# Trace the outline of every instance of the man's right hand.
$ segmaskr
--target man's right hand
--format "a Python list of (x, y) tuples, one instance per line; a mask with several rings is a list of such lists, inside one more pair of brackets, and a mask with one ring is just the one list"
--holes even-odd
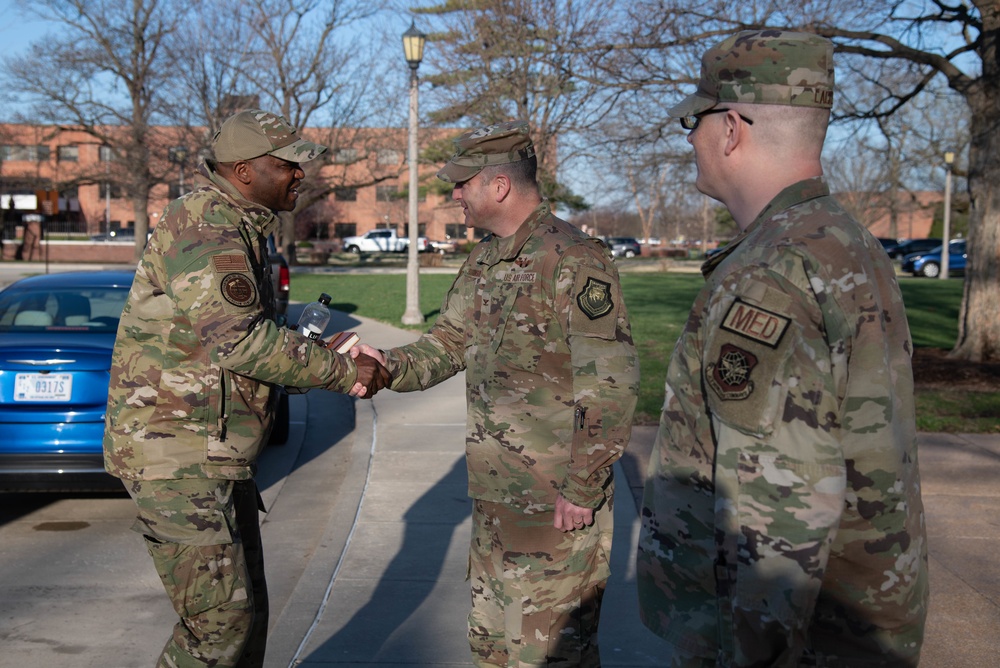
[(355, 346), (350, 353), (356, 364), (358, 373), (356, 383), (349, 392), (349, 396), (366, 397), (371, 398), (380, 390), (390, 385), (392, 381), (392, 376), (383, 364), (384, 358), (368, 346), (363, 346), (374, 351), (377, 356), (367, 354), (363, 351), (358, 350), (359, 346)]

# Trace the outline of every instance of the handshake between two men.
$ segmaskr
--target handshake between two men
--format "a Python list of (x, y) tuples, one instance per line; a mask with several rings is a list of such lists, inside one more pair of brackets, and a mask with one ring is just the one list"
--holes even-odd
[(371, 398), (380, 390), (390, 385), (393, 379), (391, 375), (384, 365), (385, 361), (384, 356), (377, 350), (365, 344), (359, 344), (350, 348), (349, 353), (356, 363), (358, 373), (356, 382), (348, 393), (351, 396), (362, 398)]

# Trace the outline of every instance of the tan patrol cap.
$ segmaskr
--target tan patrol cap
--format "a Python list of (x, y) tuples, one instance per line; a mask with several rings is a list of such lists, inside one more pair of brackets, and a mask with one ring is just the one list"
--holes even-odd
[(215, 158), (220, 164), (252, 159), (267, 154), (295, 163), (303, 163), (311, 160), (326, 151), (327, 147), (302, 139), (295, 128), (284, 117), (257, 109), (240, 111), (226, 120), (214, 137), (212, 145)]
[(702, 58), (701, 75), (697, 91), (667, 111), (669, 115), (676, 118), (699, 114), (723, 102), (814, 107), (828, 109), (832, 107), (834, 82), (833, 42), (816, 34), (775, 30), (741, 31), (708, 50)]
[(529, 127), (527, 121), (517, 120), (487, 126), (464, 134), (455, 140), (456, 153), (437, 174), (438, 178), (451, 183), (459, 183), (469, 180), (487, 166), (512, 163), (530, 158), (536, 154), (529, 135)]

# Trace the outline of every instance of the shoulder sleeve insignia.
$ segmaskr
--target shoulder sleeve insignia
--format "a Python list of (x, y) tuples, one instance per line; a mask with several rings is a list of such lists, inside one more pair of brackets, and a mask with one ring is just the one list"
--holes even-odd
[(707, 366), (707, 383), (716, 393), (720, 399), (727, 401), (746, 399), (754, 392), (754, 383), (749, 376), (758, 362), (756, 356), (749, 352), (730, 344), (722, 344), (717, 362), (711, 363)]
[(765, 345), (771, 348), (776, 348), (792, 320), (780, 315), (737, 299), (730, 307), (722, 321), (721, 328), (728, 331)]
[(576, 297), (577, 303), (582, 312), (591, 320), (595, 320), (604, 316), (611, 312), (614, 306), (611, 296), (611, 284), (589, 276), (587, 281)]
[(256, 300), (256, 289), (252, 281), (244, 274), (233, 273), (225, 276), (221, 282), (221, 292), (223, 296), (227, 301), (235, 306), (243, 308), (254, 304)]
[(244, 254), (222, 254), (213, 256), (212, 260), (215, 270), (219, 272), (246, 272), (250, 270), (248, 264), (247, 258)]

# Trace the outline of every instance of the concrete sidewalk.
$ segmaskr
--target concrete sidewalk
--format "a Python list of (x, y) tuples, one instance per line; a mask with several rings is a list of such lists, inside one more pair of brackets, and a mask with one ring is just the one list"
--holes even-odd
[[(349, 490), (323, 533), (319, 542), (344, 546), (314, 556), (283, 610), (272, 621), (268, 666), (438, 666), (471, 665), (465, 630), (470, 594), (465, 580), (470, 519), (464, 459), (465, 379), (459, 376), (425, 392), (402, 394), (383, 391), (373, 401), (357, 401), (350, 473), (342, 480)], [(993, 666), (1000, 655), (1000, 579), (996, 567), (1000, 535), (1000, 437), (922, 434), (920, 452), (930, 540), (932, 601), (922, 666), (934, 668)], [(664, 644), (639, 623), (635, 594), (634, 559), (638, 525), (637, 502), (656, 427), (636, 427), (628, 453), (616, 467), (618, 480), (612, 572), (602, 615), (601, 636), (602, 662), (606, 667), (664, 665)], [(330, 329), (355, 328), (365, 342), (387, 348), (414, 340), (416, 333), (341, 314)]]

